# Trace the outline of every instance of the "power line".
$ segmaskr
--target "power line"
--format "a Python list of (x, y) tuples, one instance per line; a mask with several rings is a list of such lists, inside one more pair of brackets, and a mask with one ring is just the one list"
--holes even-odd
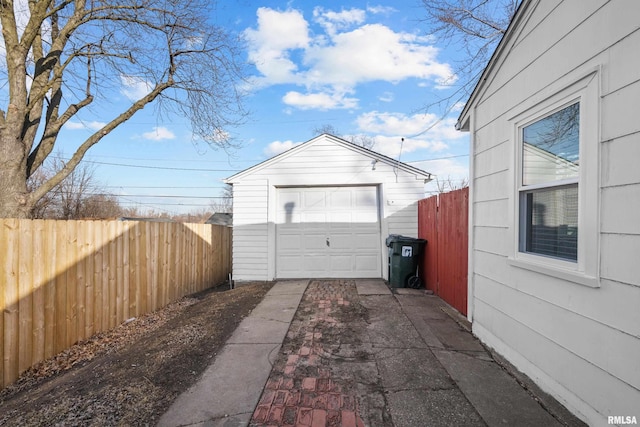
[(225, 196), (194, 196), (172, 195), (146, 195), (128, 194), (121, 196), (113, 194), (107, 193), (90, 193), (91, 195), (102, 196), (128, 197), (153, 198), (180, 198), (203, 199), (230, 199), (233, 197)]
[(99, 186), (103, 188), (128, 189), (221, 189), (226, 188), (223, 186)]
[(242, 169), (214, 169), (192, 168), (187, 168), (167, 167), (159, 166), (137, 165), (116, 163), (95, 161), (89, 160), (85, 160), (85, 162), (90, 163), (104, 165), (124, 167), (138, 168), (151, 169), (172, 170), (187, 171), (210, 172), (236, 172)]
[(417, 163), (433, 161), (440, 160), (455, 158), (463, 157), (467, 157), (470, 155), (468, 154), (462, 154), (460, 155), (455, 155), (443, 157), (428, 159), (421, 160), (409, 161), (403, 162), (408, 164), (413, 163)]

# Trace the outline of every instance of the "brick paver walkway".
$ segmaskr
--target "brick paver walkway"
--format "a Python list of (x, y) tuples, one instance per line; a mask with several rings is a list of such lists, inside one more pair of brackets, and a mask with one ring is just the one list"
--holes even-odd
[(329, 363), (335, 362), (335, 349), (349, 340), (350, 323), (360, 316), (357, 292), (353, 281), (313, 281), (309, 285), (290, 328), (279, 356), (272, 370), (264, 391), (251, 420), (250, 426), (303, 426), (322, 427), (327, 426), (364, 427), (359, 412), (357, 396), (353, 384), (342, 375), (333, 372)]

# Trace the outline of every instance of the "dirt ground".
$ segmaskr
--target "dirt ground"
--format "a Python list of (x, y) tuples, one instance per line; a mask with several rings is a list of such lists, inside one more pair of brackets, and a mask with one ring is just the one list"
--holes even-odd
[(272, 284), (261, 283), (244, 286), (231, 290), (223, 286), (189, 296), (158, 311), (133, 320), (108, 332), (97, 335), (36, 366), (23, 374), (16, 383), (0, 391), (0, 426), (76, 426), (137, 426), (154, 425), (178, 395), (189, 388), (200, 376), (244, 317), (259, 303)]

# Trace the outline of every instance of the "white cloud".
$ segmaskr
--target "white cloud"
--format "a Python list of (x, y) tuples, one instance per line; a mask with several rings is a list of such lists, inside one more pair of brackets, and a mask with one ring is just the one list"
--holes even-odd
[(381, 112), (374, 111), (362, 114), (355, 120), (361, 132), (375, 136), (376, 143), (373, 149), (395, 159), (409, 153), (421, 150), (431, 153), (442, 152), (450, 148), (452, 144), (465, 137), (464, 133), (456, 131), (454, 127), (455, 119), (449, 119), (439, 120), (438, 116), (431, 114), (421, 114), (407, 115), (399, 113)]
[(369, 133), (378, 133), (386, 135), (401, 135), (433, 139), (448, 140), (455, 140), (465, 137), (464, 133), (459, 132), (455, 130), (455, 118), (449, 118), (441, 119), (436, 114), (416, 114), (409, 116), (400, 113), (396, 113), (372, 111), (367, 113), (361, 114), (356, 120), (358, 127), (363, 131)]
[(289, 91), (283, 98), (283, 102), (288, 105), (296, 107), (303, 110), (312, 109), (322, 110), (339, 109), (346, 109), (358, 107), (357, 106), (358, 99), (347, 97), (345, 94), (313, 93), (304, 94), (296, 91)]
[[(411, 78), (429, 82), (437, 87), (441, 87), (455, 80), (451, 67), (437, 59), (439, 50), (432, 45), (433, 38), (404, 32), (396, 32), (381, 24), (365, 24), (366, 11), (359, 9), (350, 9), (337, 12), (319, 7), (314, 9), (314, 18), (324, 32), (318, 32), (311, 36), (309, 25), (300, 11), (294, 10), (280, 11), (263, 7), (257, 11), (257, 27), (247, 29), (244, 33), (249, 45), (249, 60), (254, 63), (260, 75), (253, 82), (259, 87), (277, 84), (292, 84), (305, 87), (307, 94), (293, 90), (284, 100), (294, 101), (289, 104), (302, 108), (353, 108), (357, 106), (355, 98), (346, 98), (351, 106), (345, 107), (345, 102), (335, 102), (337, 93), (352, 94), (358, 85), (369, 82), (380, 81), (395, 83)], [(388, 9), (373, 7), (368, 13), (389, 13)], [(327, 94), (320, 100), (319, 94)]]
[(81, 122), (69, 121), (64, 125), (65, 129), (72, 130), (91, 130), (95, 131), (100, 129), (108, 123), (96, 121), (85, 121)]
[(345, 29), (357, 24), (362, 24), (365, 20), (366, 12), (363, 10), (354, 8), (337, 12), (329, 10), (328, 11), (319, 6), (314, 9), (313, 14), (316, 22), (324, 28), (328, 35), (332, 36), (339, 30)]
[(373, 150), (387, 156), (395, 159), (402, 158), (403, 155), (419, 150), (426, 150), (430, 152), (436, 152), (446, 148), (446, 145), (440, 142), (417, 138), (406, 138), (402, 141), (403, 136), (389, 136), (379, 135), (375, 137), (375, 143)]
[(285, 83), (295, 81), (296, 64), (290, 57), (292, 50), (307, 48), (309, 41), (309, 31), (307, 22), (299, 11), (291, 10), (282, 12), (262, 7), (257, 10), (258, 25), (257, 29), (246, 29), (244, 34), (249, 43), (249, 60), (254, 63), (256, 67), (264, 77), (261, 82), (270, 84)]
[(392, 102), (394, 99), (395, 98), (393, 93), (391, 92), (385, 92), (379, 96), (378, 99), (382, 102)]
[(392, 7), (378, 5), (376, 6), (367, 6), (367, 12), (374, 14), (391, 14), (391, 13), (396, 11), (396, 9)]
[(332, 44), (328, 46), (311, 46), (305, 53), (305, 62), (309, 67), (306, 76), (306, 81), (311, 84), (340, 85), (354, 86), (358, 84), (373, 81), (398, 82), (410, 78), (445, 80), (453, 74), (450, 65), (436, 61), (438, 49), (432, 46), (422, 44), (417, 36), (406, 33), (397, 33), (385, 26), (378, 24), (367, 24), (349, 32), (340, 33), (332, 38)]
[(300, 144), (299, 142), (297, 143), (289, 140), (287, 141), (275, 141), (269, 144), (264, 150), (264, 154), (269, 157), (272, 157), (276, 155), (284, 152)]
[(144, 139), (156, 141), (166, 140), (170, 140), (175, 138), (175, 134), (165, 127), (159, 126), (161, 127), (154, 127), (152, 131), (143, 133), (142, 136)]
[(134, 76), (122, 75), (120, 77), (122, 86), (121, 93), (130, 100), (134, 102), (137, 101), (149, 93), (150, 93), (153, 88), (153, 84), (147, 81), (142, 78)]

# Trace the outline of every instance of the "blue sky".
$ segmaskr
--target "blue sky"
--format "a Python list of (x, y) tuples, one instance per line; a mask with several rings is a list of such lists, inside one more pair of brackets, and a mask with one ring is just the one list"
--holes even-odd
[[(326, 2), (294, 1), (287, 2), (239, 0), (220, 4), (212, 21), (246, 37), (246, 57), (250, 62), (252, 75), (246, 105), (251, 114), (243, 125), (228, 130), (240, 148), (225, 152), (194, 141), (187, 118), (159, 115), (153, 105), (149, 106), (89, 150), (86, 160), (96, 167), (96, 175), (109, 192), (119, 195), (124, 205), (170, 213), (182, 213), (207, 207), (212, 197), (220, 196), (224, 178), (314, 137), (314, 130), (329, 124), (346, 138), (362, 134), (375, 140), (374, 150), (432, 173), (443, 179), (460, 180), (468, 175), (468, 135), (453, 129), (461, 105), (441, 121), (443, 112), (433, 108), (426, 112), (424, 106), (451, 94), (456, 89), (456, 78), (452, 70), (456, 52), (455, 46), (445, 47), (429, 34), (429, 28), (421, 19), (425, 13), (420, 0)], [(129, 103), (145, 86), (138, 81), (121, 79), (119, 93), (112, 93), (108, 106), (92, 109), (65, 126), (60, 148), (68, 157), (76, 144), (104, 124), (101, 118)], [(434, 191), (433, 184), (425, 190)]]

